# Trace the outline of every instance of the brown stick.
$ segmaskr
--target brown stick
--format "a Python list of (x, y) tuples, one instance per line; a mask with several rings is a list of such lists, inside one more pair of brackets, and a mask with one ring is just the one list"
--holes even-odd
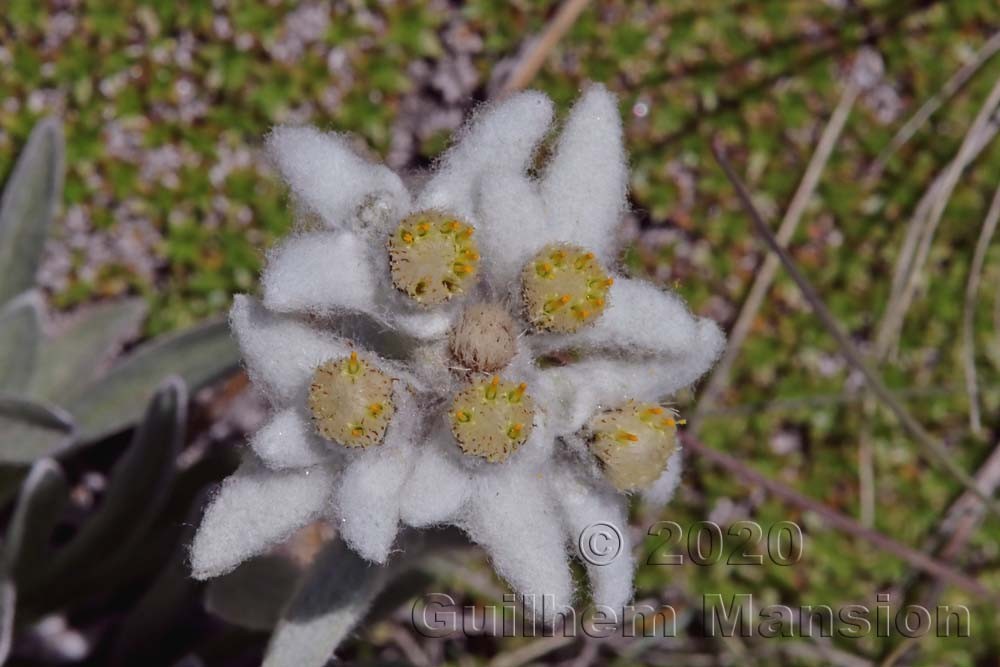
[(587, 0), (566, 0), (560, 7), (537, 41), (520, 60), (500, 90), (499, 97), (524, 89), (533, 79), (544, 63), (549, 54), (559, 41), (568, 31), (587, 5)]
[(885, 385), (879, 376), (870, 368), (860, 352), (846, 334), (812, 285), (800, 270), (785, 248), (778, 242), (754, 204), (750, 195), (742, 181), (736, 174), (728, 160), (720, 143), (716, 140), (712, 145), (713, 155), (736, 190), (739, 199), (758, 233), (778, 257), (825, 328), (833, 337), (846, 361), (860, 373), (873, 393), (895, 416), (906, 431), (949, 473), (967, 489), (979, 496), (991, 511), (1000, 517), (1000, 504), (979, 488), (971, 475), (955, 462), (946, 447), (927, 431), (905, 408)]
[(978, 436), (982, 435), (982, 426), (980, 412), (978, 387), (976, 375), (975, 355), (974, 317), (980, 280), (986, 256), (990, 243), (1000, 221), (1000, 188), (998, 186), (981, 228), (969, 273), (963, 310), (963, 364), (969, 403), (970, 417), (970, 427), (973, 433)]
[(865, 181), (870, 184), (875, 183), (880, 177), (892, 155), (912, 137), (940, 107), (959, 91), (985, 63), (1000, 50), (1000, 32), (996, 32), (986, 41), (972, 59), (953, 74), (939, 91), (930, 97), (908, 121), (900, 128), (886, 147), (880, 153), (866, 174)]
[(754, 470), (734, 457), (706, 445), (686, 431), (681, 437), (686, 449), (701, 458), (707, 460), (731, 473), (745, 484), (762, 488), (793, 506), (816, 513), (830, 526), (870, 543), (880, 549), (896, 556), (918, 569), (929, 573), (978, 597), (989, 599), (996, 596), (975, 579), (948, 566), (920, 551), (905, 545), (879, 532), (862, 525), (855, 520)]
[[(859, 93), (859, 89), (852, 81), (848, 81), (837, 105), (824, 129), (797, 189), (779, 226), (777, 237), (780, 244), (787, 246), (799, 225), (806, 207), (816, 190), (821, 176), (845, 125)], [(696, 409), (695, 417), (699, 417), (712, 404), (727, 383), (731, 368), (737, 357), (780, 267), (779, 260), (773, 255), (768, 253), (761, 268), (756, 274), (747, 297), (734, 324), (729, 333), (726, 349), (702, 390)]]

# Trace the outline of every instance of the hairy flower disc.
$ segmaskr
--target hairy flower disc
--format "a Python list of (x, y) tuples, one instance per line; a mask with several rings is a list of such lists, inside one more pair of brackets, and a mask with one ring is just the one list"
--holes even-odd
[(526, 384), (516, 385), (494, 376), (490, 380), (483, 379), (472, 383), (455, 396), (450, 413), (452, 432), (459, 446), (465, 453), (481, 457), (491, 462), (503, 462), (526, 441), (530, 434), (535, 410), (531, 397), (526, 392)]
[(677, 448), (676, 435), (678, 422), (675, 411), (656, 405), (631, 401), (620, 408), (601, 412), (591, 419), (588, 425), (590, 449), (600, 460), (609, 479), (615, 487), (622, 491), (631, 491), (647, 487), (660, 477), (668, 460)]
[(430, 306), (445, 303), (472, 283), (478, 271), (479, 253), (474, 238), (474, 228), (453, 216), (437, 211), (422, 211), (404, 218), (388, 240), (390, 271), (394, 286), (420, 304)]
[(481, 372), (494, 372), (506, 367), (516, 353), (517, 325), (506, 309), (499, 304), (487, 303), (477, 303), (467, 307), (449, 335), (449, 348), (453, 357), (462, 367)]
[(350, 447), (367, 447), (381, 443), (395, 410), (392, 400), (392, 379), (353, 353), (349, 358), (326, 361), (315, 370), (309, 390), (308, 400), (314, 425), (318, 433), (327, 440)]
[(577, 246), (567, 245), (547, 245), (527, 263), (522, 271), (522, 285), (527, 318), (533, 327), (540, 330), (562, 333), (571, 333), (594, 321), (605, 310), (608, 290), (613, 282), (593, 253)]

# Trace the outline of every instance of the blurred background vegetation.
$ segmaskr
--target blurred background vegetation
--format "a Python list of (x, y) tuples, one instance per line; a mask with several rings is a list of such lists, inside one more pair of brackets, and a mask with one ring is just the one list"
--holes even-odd
[[(982, 0), (745, 0), (633, 2), (602, 0), (589, 3), (531, 81), (565, 111), (587, 81), (602, 81), (619, 94), (632, 165), (631, 209), (622, 232), (623, 261), (632, 272), (678, 290), (697, 311), (732, 327), (765, 256), (710, 149), (711, 138), (720, 136), (763, 213), (777, 226), (838, 103), (849, 114), (788, 247), (831, 309), (920, 422), (945, 443), (955, 461), (973, 474), (989, 461), (1000, 431), (1000, 254), (988, 251), (972, 313), (983, 429), (972, 430), (961, 357), (963, 308), (974, 249), (1000, 177), (1000, 148), (989, 141), (956, 181), (898, 336), (889, 335), (883, 355), (875, 346), (909, 223), (933, 182), (954, 158), (1000, 74), (1000, 56), (975, 62), (1000, 26), (1000, 5)], [(58, 118), (66, 138), (65, 188), (37, 276), (56, 324), (129, 296), (147, 305), (142, 338), (183, 330), (225, 312), (233, 293), (253, 291), (266, 250), (291, 227), (286, 193), (259, 153), (262, 136), (275, 123), (309, 123), (355, 134), (394, 169), (426, 169), (475, 105), (494, 95), (556, 10), (552, 3), (484, 0), (465, 2), (131, 2), (127, 0), (6, 0), (0, 19), (0, 177), (7, 178), (34, 125), (46, 115)], [(1000, 659), (997, 606), (948, 587), (939, 600), (972, 608), (972, 639), (927, 637), (901, 651), (901, 637), (827, 640), (703, 638), (698, 611), (704, 593), (752, 593), (759, 603), (876, 605), (876, 593), (889, 591), (897, 603), (919, 597), (928, 586), (897, 555), (871, 546), (694, 458), (681, 491), (662, 517), (636, 513), (640, 534), (660, 517), (689, 526), (698, 521), (796, 521), (806, 530), (804, 559), (795, 566), (643, 566), (636, 596), (690, 610), (677, 640), (583, 642), (551, 647), (542, 658), (518, 652), (533, 639), (423, 639), (408, 627), (409, 605), (369, 626), (341, 652), (349, 658), (484, 664), (493, 659), (604, 664), (873, 664), (988, 665)], [(790, 279), (780, 269), (717, 396), (701, 403), (697, 433), (706, 443), (908, 545), (936, 554), (949, 539), (941, 520), (963, 489), (922, 457), (916, 444), (867, 393)], [(236, 379), (197, 394), (177, 465), (191, 472), (166, 521), (179, 528), (199, 491), (230, 469), (243, 434), (257, 423), (260, 407)], [(60, 616), (40, 615), (15, 643), (14, 660), (56, 661), (36, 648), (54, 627), (90, 646), (104, 647), (156, 585), (152, 569), (96, 611), (87, 596)], [(167, 664), (197, 652), (209, 664), (254, 664), (268, 635), (230, 626), (184, 598), (171, 607), (199, 629), (173, 632)], [(123, 436), (61, 458), (78, 524), (101, 504), (111, 467), (130, 447)], [(947, 561), (1000, 592), (1000, 525), (989, 516), (947, 554)], [(464, 560), (431, 586), (486, 605), (499, 593), (483, 560)], [(896, 132), (965, 65), (972, 74), (900, 148), (878, 162)], [(160, 406), (178, 391), (168, 383), (157, 394)], [(111, 431), (140, 418), (141, 404)], [(118, 645), (101, 655), (140, 655)], [(679, 397), (679, 409), (693, 411), (693, 397)], [(649, 536), (643, 558), (662, 540)], [(200, 599), (193, 582), (182, 593)]]

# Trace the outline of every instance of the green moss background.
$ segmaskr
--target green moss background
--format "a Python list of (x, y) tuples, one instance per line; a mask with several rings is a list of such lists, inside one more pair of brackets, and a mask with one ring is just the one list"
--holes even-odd
[[(432, 162), (467, 111), (489, 96), (529, 36), (545, 27), (552, 4), (523, 1), (291, 3), (8, 0), (0, 18), (0, 177), (5, 176), (32, 126), (44, 114), (62, 117), (68, 142), (66, 199), (41, 277), (55, 306), (64, 309), (128, 293), (143, 295), (152, 307), (147, 334), (178, 329), (226, 309), (233, 293), (253, 290), (265, 251), (291, 227), (286, 195), (258, 153), (262, 137), (275, 122), (303, 122), (354, 133), (395, 167), (421, 169)], [(858, 100), (792, 245), (792, 253), (855, 340), (867, 349), (883, 312), (899, 245), (917, 201), (957, 148), (1000, 70), (997, 55), (896, 154), (875, 184), (861, 177), (895, 132), (1000, 26), (1000, 4), (978, 0), (810, 0), (630, 2), (603, 0), (591, 4), (549, 58), (532, 85), (550, 94), (564, 112), (587, 81), (602, 81), (619, 94), (633, 171), (623, 259), (631, 271), (677, 289), (700, 312), (731, 325), (762, 258), (761, 247), (708, 147), (716, 134), (734, 146), (733, 159), (765, 211), (780, 219), (862, 46), (877, 51), (886, 66), (874, 88)], [(920, 457), (918, 448), (882, 409), (861, 402), (854, 379), (790, 280), (779, 273), (715, 413), (706, 417), (699, 434), (707, 443), (738, 455), (754, 467), (850, 515), (859, 515), (858, 448), (863, 438), (874, 450), (877, 495), (873, 527), (909, 545), (922, 546), (961, 489)], [(1000, 176), (1000, 148), (994, 142), (964, 174), (943, 217), (918, 296), (906, 319), (898, 352), (882, 370), (892, 388), (908, 391), (906, 404), (966, 470), (975, 471), (996, 444), (1000, 422), (998, 300), (1000, 254), (995, 244), (988, 258), (975, 319), (986, 436), (970, 435), (959, 353), (963, 293), (976, 236)], [(913, 574), (897, 558), (836, 532), (704, 463), (692, 460), (684, 489), (664, 515), (686, 527), (710, 517), (724, 526), (749, 517), (765, 526), (791, 519), (806, 529), (803, 560), (795, 566), (643, 566), (636, 596), (692, 608), (708, 593), (752, 593), (762, 602), (873, 606), (877, 592), (901, 593)], [(995, 665), (1000, 649), (997, 609), (948, 588), (942, 602), (970, 604), (974, 622), (971, 640), (927, 638), (909, 659), (923, 665)], [(701, 640), (696, 616), (676, 644), (651, 644), (619, 653), (621, 663), (685, 664), (677, 653), (714, 655), (719, 664), (775, 664), (776, 640)], [(997, 519), (988, 518), (956, 563), (1000, 591)], [(477, 664), (526, 640), (506, 640), (498, 646), (445, 642), (442, 656), (455, 664)], [(899, 637), (835, 641), (837, 648), (877, 661), (888, 656)], [(374, 658), (392, 641), (375, 629), (350, 650)], [(818, 664), (814, 658), (784, 656), (782, 664)], [(643, 530), (658, 517), (636, 516)]]

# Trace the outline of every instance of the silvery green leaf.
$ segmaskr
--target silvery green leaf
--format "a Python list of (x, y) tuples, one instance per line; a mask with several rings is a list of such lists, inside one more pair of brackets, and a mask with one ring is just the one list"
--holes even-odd
[(42, 334), (41, 327), (42, 302), (40, 294), (35, 290), (30, 290), (9, 301), (0, 310), (0, 391), (21, 394), (27, 393), (27, 388), (32, 378), (38, 355), (38, 349)]
[(327, 664), (334, 651), (363, 618), (375, 598), (382, 590), (397, 567), (391, 564), (381, 566), (372, 564), (357, 555), (339, 539), (327, 544), (318, 555), (302, 581), (271, 638), (262, 667), (321, 667)]
[(363, 623), (366, 627), (388, 617), (408, 601), (426, 592), (436, 580), (435, 576), (421, 569), (417, 569), (403, 574), (395, 578), (373, 602), (371, 607), (363, 619)]
[(62, 191), (64, 144), (61, 128), (57, 120), (50, 118), (37, 123), (7, 182), (0, 200), (0, 304), (34, 286), (36, 273), (51, 219), (61, 199)]
[(0, 665), (4, 665), (9, 657), (12, 643), (16, 600), (16, 588), (6, 573), (1, 573), (0, 578)]
[(180, 376), (193, 392), (238, 367), (239, 355), (230, 336), (227, 323), (223, 321), (215, 321), (176, 334), (155, 339), (141, 346), (116, 366), (96, 384), (79, 391), (65, 403), (79, 423), (81, 443), (89, 443), (125, 429), (139, 418), (144, 405), (149, 401), (161, 380), (169, 375)]
[(104, 499), (96, 512), (83, 526), (72, 541), (59, 550), (41, 576), (46, 586), (58, 584), (70, 591), (79, 582), (98, 575), (102, 568), (116, 565), (116, 554), (129, 552), (143, 537), (150, 522), (154, 521), (167, 498), (170, 482), (176, 473), (176, 458), (182, 445), (186, 421), (188, 396), (183, 381), (174, 376), (164, 381), (148, 405), (148, 409), (127, 450), (112, 469)]
[(199, 599), (201, 585), (190, 577), (187, 561), (188, 549), (203, 503), (196, 502), (188, 510), (179, 541), (170, 552), (169, 558), (149, 587), (134, 605), (118, 631), (113, 645), (111, 665), (127, 667), (149, 664), (170, 664), (171, 660), (180, 658), (183, 647), (171, 642), (167, 633), (188, 620), (194, 603)]
[(52, 533), (68, 499), (68, 489), (64, 475), (58, 463), (51, 459), (41, 459), (33, 464), (21, 487), (14, 513), (8, 525), (3, 548), (3, 565), (14, 581), (19, 581), (26, 573), (42, 565), (47, 557)]
[(52, 456), (70, 447), (75, 441), (76, 428), (72, 416), (60, 408), (8, 395), (0, 395), (0, 463), (15, 464), (29, 464), (43, 457)]
[(38, 356), (31, 384), (31, 395), (57, 401), (77, 393), (93, 381), (102, 365), (108, 362), (112, 354), (129, 338), (137, 333), (147, 310), (144, 300), (136, 298), (116, 300), (89, 307), (74, 317), (68, 325), (56, 335), (44, 341), (43, 353)]
[(8, 465), (0, 464), (0, 507), (4, 506), (15, 498), (28, 471), (23, 465)]
[(205, 604), (207, 610), (231, 624), (253, 630), (271, 631), (281, 618), (281, 613), (293, 594), (302, 572), (301, 568), (288, 558), (274, 553), (247, 560), (230, 573), (211, 580), (206, 587)]

